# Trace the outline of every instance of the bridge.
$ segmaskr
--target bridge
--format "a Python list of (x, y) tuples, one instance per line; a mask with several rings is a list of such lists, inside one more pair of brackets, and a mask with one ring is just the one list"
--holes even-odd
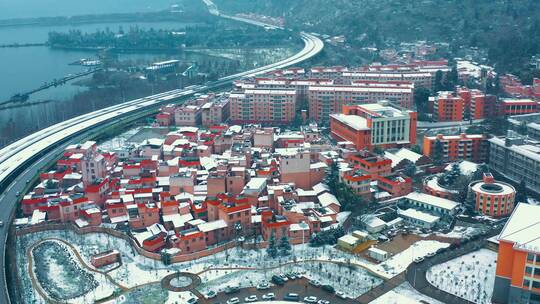
[(91, 69), (80, 73), (69, 75), (59, 79), (54, 79), (53, 81), (44, 83), (43, 85), (35, 89), (22, 93), (18, 93), (13, 96), (8, 100), (0, 103), (0, 105), (3, 105), (16, 102), (22, 102), (27, 101), (30, 95), (40, 91), (45, 90), (52, 87), (56, 87), (64, 84), (69, 81), (82, 77), (89, 75), (101, 70), (101, 68), (94, 68), (96, 69)]
[[(221, 78), (215, 81), (166, 92), (130, 101), (102, 109), (73, 118), (46, 128), (15, 142), (0, 150), (0, 205), (3, 209), (0, 213), (0, 220), (7, 224), (0, 228), (0, 251), (2, 256), (0, 263), (3, 273), (0, 277), (0, 303), (11, 303), (6, 281), (6, 247), (11, 223), (18, 205), (19, 197), (18, 193), (26, 187), (27, 181), (35, 177), (43, 165), (57, 158), (67, 145), (79, 142), (113, 125), (125, 124), (155, 112), (163, 105), (179, 101), (195, 94), (218, 89), (230, 84), (235, 80), (246, 77), (251, 77), (277, 69), (281, 69), (295, 65), (316, 55), (323, 49), (324, 44), (318, 37), (301, 31), (300, 36), (304, 43), (304, 48), (293, 56), (272, 64)], [(204, 0), (212, 14), (259, 26), (270, 27), (276, 27), (252, 20), (228, 16), (220, 13), (210, 0)]]

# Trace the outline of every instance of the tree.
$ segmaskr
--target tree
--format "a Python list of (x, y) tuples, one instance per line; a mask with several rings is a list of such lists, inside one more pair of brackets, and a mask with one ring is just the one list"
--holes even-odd
[(430, 93), (428, 89), (421, 87), (415, 89), (414, 94), (414, 100), (416, 107), (417, 111), (420, 117), (428, 113), (428, 104)]
[(444, 147), (442, 143), (438, 138), (435, 142), (434, 147), (434, 149), (431, 157), (433, 161), (434, 164), (438, 166), (442, 165), (444, 162), (444, 158), (443, 160), (444, 155), (443, 153)]
[(434, 87), (434, 91), (437, 92), (445, 90), (443, 83), (443, 73), (441, 70), (437, 70), (435, 74)]
[(422, 153), (421, 148), (419, 145), (415, 144), (416, 145), (411, 146), (410, 150), (416, 153), (420, 154)]
[(458, 76), (457, 65), (454, 65), (449, 73), (448, 72), (447, 79), (447, 90), (453, 90), (454, 88), (458, 83)]
[(291, 255), (290, 254), (291, 246), (289, 242), (289, 240), (285, 234), (281, 237), (280, 242), (278, 247), (280, 251), (280, 255), (285, 256)]
[(406, 164), (404, 166), (403, 172), (408, 176), (410, 177), (414, 177), (417, 169), (415, 164), (411, 161), (407, 159), (406, 161), (405, 159)]
[(516, 189), (516, 203), (521, 202), (527, 202), (527, 196), (528, 198), (526, 184), (525, 180), (521, 180), (521, 181)]
[(267, 253), (270, 257), (275, 258), (277, 257), (278, 253), (278, 251), (276, 247), (276, 242), (274, 232), (272, 232), (270, 238), (268, 242)]

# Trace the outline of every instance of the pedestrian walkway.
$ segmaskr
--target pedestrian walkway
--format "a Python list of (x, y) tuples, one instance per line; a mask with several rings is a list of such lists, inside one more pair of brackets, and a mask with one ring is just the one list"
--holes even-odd
[(410, 265), (407, 269), (405, 276), (410, 285), (419, 292), (444, 303), (468, 304), (472, 304), (472, 302), (437, 288), (429, 283), (426, 276), (427, 272), (432, 266), (446, 262), (474, 251), (478, 250), (484, 246), (486, 240), (482, 239), (477, 241), (472, 241), (452, 249), (449, 249), (430, 258), (428, 258), (424, 261), (418, 264), (414, 263)]
[(406, 281), (405, 275), (406, 274), (402, 273), (398, 275), (387, 281), (383, 281), (383, 283), (372, 289), (366, 293), (357, 298), (356, 301), (360, 303), (369, 303), (374, 300), (400, 285)]

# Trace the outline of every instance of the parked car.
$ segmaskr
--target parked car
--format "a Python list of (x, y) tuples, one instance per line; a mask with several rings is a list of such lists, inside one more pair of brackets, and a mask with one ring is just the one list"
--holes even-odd
[(265, 290), (270, 288), (270, 286), (267, 282), (263, 282), (259, 284), (255, 287), (259, 290)]
[(217, 296), (217, 293), (214, 291), (210, 291), (206, 294), (206, 298), (209, 299), (213, 298)]
[(240, 302), (239, 298), (235, 297), (230, 299), (225, 303), (230, 304), (239, 304)]
[(320, 287), (321, 285), (321, 283), (319, 281), (315, 280), (311, 280), (307, 281), (310, 282), (308, 283), (316, 287)]
[(424, 262), (424, 258), (423, 257), (419, 257), (415, 259), (414, 258), (414, 263), (418, 263), (417, 264), (422, 262), (423, 260)]
[(192, 297), (188, 299), (187, 302), (189, 304), (196, 304), (198, 301), (198, 299), (194, 297)]
[(288, 294), (284, 296), (284, 300), (287, 301), (294, 301), (298, 302), (300, 300), (300, 296), (298, 294), (294, 293), (288, 293)]
[(347, 299), (347, 297), (343, 292), (339, 291), (338, 291), (335, 293), (337, 297), (343, 299)]
[(239, 287), (235, 286), (228, 286), (225, 290), (225, 294), (231, 294), (239, 291)]
[(335, 291), (334, 287), (330, 285), (323, 285), (321, 288), (326, 291), (330, 293), (334, 293)]
[(3, 221), (0, 221), (0, 227), (3, 227), (4, 224)]
[(251, 295), (247, 297), (245, 297), (244, 301), (247, 303), (251, 302), (255, 302), (259, 300), (258, 299), (257, 295)]
[(284, 274), (280, 274), (279, 277), (282, 278), (283, 281), (286, 282), (290, 279)]
[(266, 293), (268, 294), (264, 294), (262, 297), (263, 300), (271, 300), (275, 299), (275, 294), (273, 293)]
[(279, 276), (275, 275), (273, 275), (271, 280), (274, 284), (279, 285), (284, 285), (285, 281)]
[(317, 303), (317, 297), (313, 296), (306, 296), (308, 297), (304, 297), (303, 301), (306, 303)]
[(321, 300), (318, 301), (317, 304), (330, 304), (330, 301), (321, 299)]

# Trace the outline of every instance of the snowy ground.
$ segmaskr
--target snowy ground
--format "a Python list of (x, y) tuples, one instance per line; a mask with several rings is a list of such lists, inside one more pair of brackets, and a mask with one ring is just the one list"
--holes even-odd
[[(233, 248), (202, 259), (169, 265), (138, 255), (126, 241), (106, 234), (96, 233), (79, 235), (73, 232), (60, 230), (35, 233), (19, 237), (17, 251), (21, 257), (19, 267), (23, 289), (28, 295), (27, 299), (33, 300), (40, 297), (35, 295), (27, 276), (24, 275), (24, 268), (27, 262), (23, 254), (27, 247), (45, 238), (59, 238), (73, 245), (88, 265), (92, 255), (114, 248), (120, 252), (123, 263), (119, 268), (108, 272), (114, 281), (126, 287), (131, 288), (150, 283), (157, 283), (168, 274), (180, 271), (201, 274), (202, 284), (198, 289), (203, 292), (221, 290), (228, 285), (239, 285), (243, 287), (255, 286), (263, 281), (269, 281), (273, 274), (294, 271), (300, 272), (325, 284), (331, 284), (337, 289), (355, 298), (381, 283), (381, 278), (390, 278), (402, 272), (415, 258), (448, 246), (450, 244), (434, 241), (420, 241), (401, 253), (380, 264), (374, 264), (359, 256), (347, 254), (330, 246), (310, 247), (306, 244), (293, 246), (290, 256), (273, 259), (269, 258), (265, 250), (252, 250)], [(323, 261), (341, 262), (345, 264), (341, 266)], [(249, 268), (241, 271), (235, 271), (234, 268)], [(214, 270), (218, 268), (223, 268), (231, 270)], [(314, 262), (300, 262), (313, 260)]]
[(424, 295), (415, 290), (407, 281), (397, 287), (371, 302), (369, 304), (423, 304), (427, 303), (432, 304), (443, 304), (443, 303), (434, 299)]
[(471, 237), (479, 234), (483, 232), (483, 229), (478, 227), (455, 226), (451, 232), (445, 234), (443, 233), (437, 233), (436, 235), (444, 237), (462, 239), (466, 237)]
[(497, 253), (487, 249), (481, 249), (476, 251), (442, 264), (437, 265), (429, 269), (427, 273), (427, 278), (429, 282), (438, 288), (473, 302), (481, 304), (491, 303), (495, 274)]
[(128, 140), (133, 136), (138, 133), (141, 128), (137, 127), (138, 128), (131, 129), (109, 140), (103, 142), (98, 145), (98, 148), (105, 151), (112, 151), (112, 150), (124, 147), (127, 144), (129, 144)]
[(441, 248), (446, 248), (450, 244), (437, 241), (426, 240), (422, 240), (415, 243), (405, 250), (395, 255), (389, 259), (382, 263), (376, 266), (373, 270), (386, 276), (392, 277), (406, 270), (407, 267), (417, 258), (426, 256), (429, 253), (435, 252)]

